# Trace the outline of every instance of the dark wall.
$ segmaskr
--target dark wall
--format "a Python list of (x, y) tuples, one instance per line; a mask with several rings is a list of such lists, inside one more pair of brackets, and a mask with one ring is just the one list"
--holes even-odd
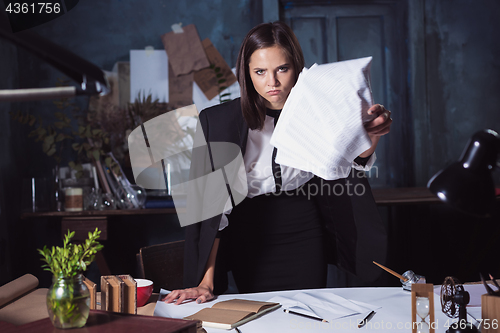
[[(500, 47), (498, 40), (500, 29), (500, 2), (493, 0), (456, 0), (452, 1), (428, 0), (400, 0), (408, 3), (409, 35), (406, 42), (410, 50), (408, 79), (410, 92), (408, 103), (414, 130), (406, 134), (414, 140), (413, 154), (414, 184), (422, 187), (435, 172), (458, 157), (471, 134), (480, 129), (489, 128), (500, 130), (500, 113), (497, 109), (500, 101)], [(196, 24), (201, 39), (208, 37), (230, 65), (234, 66), (241, 40), (250, 28), (262, 21), (277, 5), (269, 6), (269, 0), (166, 1), (152, 0), (135, 1), (103, 0), (99, 1), (80, 1), (76, 7), (62, 17), (37, 27), (33, 31), (74, 52), (105, 70), (110, 70), (116, 61), (128, 61), (129, 49), (141, 49), (149, 45), (157, 49), (163, 48), (160, 36), (169, 31), (173, 23)], [(20, 221), (20, 185), (24, 179), (47, 175), (55, 164), (41, 152), (40, 145), (27, 138), (28, 130), (10, 119), (7, 111), (20, 109), (51, 119), (54, 106), (49, 102), (0, 103), (0, 285), (40, 265), (34, 249), (45, 244), (56, 244), (60, 237), (57, 222), (46, 220), (35, 221)], [(0, 89), (24, 87), (52, 87), (57, 79), (63, 75), (24, 51), (0, 39)], [(445, 235), (455, 217), (441, 208), (432, 208), (424, 213), (414, 207), (387, 213), (397, 225), (395, 231), (407, 234), (413, 229), (400, 227), (413, 222), (431, 233), (437, 227), (441, 235)], [(140, 227), (151, 223), (146, 229), (147, 237), (141, 236), (141, 241), (150, 244), (165, 241), (172, 237), (179, 237), (179, 231), (170, 220), (162, 226), (162, 220), (145, 220), (135, 226), (133, 222), (125, 219), (122, 230), (131, 230), (127, 238), (112, 240), (121, 246), (128, 241), (133, 233), (139, 234), (145, 230)], [(437, 268), (438, 264), (418, 257), (418, 253), (410, 251), (395, 264), (398, 269), (412, 268), (421, 274), (426, 261)], [(418, 237), (404, 238), (404, 244), (413, 249), (426, 234), (422, 232)], [(415, 264), (421, 266), (404, 266), (403, 261), (409, 257), (418, 258)], [(128, 249), (126, 255), (129, 266), (136, 249)], [(118, 256), (109, 245), (108, 254)], [(78, 103), (85, 107), (85, 100), (77, 99)], [(434, 242), (439, 242), (439, 237), (433, 236)]]
[[(9, 202), (8, 197), (9, 191), (13, 186), (12, 178), (16, 177), (12, 155), (12, 151), (15, 146), (11, 142), (11, 132), (9, 111), (11, 111), (11, 104), (7, 103), (0, 103), (0, 284), (6, 282), (11, 275), (10, 262), (9, 239), (9, 230), (10, 222), (17, 218), (12, 210), (8, 209)], [(15, 47), (0, 39), (0, 71), (1, 75), (0, 84), (0, 89), (11, 89), (17, 86), (18, 77), (17, 72), (17, 53)]]
[[(466, 0), (443, 1), (437, 0), (424, 0), (424, 19), (425, 39), (423, 44), (425, 52), (426, 100), (425, 110), (414, 110), (417, 117), (415, 121), (421, 125), (414, 134), (415, 138), (422, 146), (420, 154), (415, 162), (419, 175), (416, 183), (423, 186), (429, 178), (440, 169), (458, 158), (471, 135), (478, 130), (488, 128), (500, 131), (500, 113), (498, 109), (500, 102), (500, 46), (498, 39), (500, 32), (500, 2), (492, 0), (482, 0), (478, 1)], [(497, 172), (496, 179), (500, 179)]]
[[(411, 40), (409, 46), (413, 48), (409, 62), (414, 62), (409, 77), (416, 78), (409, 105), (413, 115), (414, 132), (407, 134), (413, 136), (415, 150), (414, 155), (415, 185), (424, 187), (433, 174), (458, 159), (472, 134), (479, 130), (489, 128), (500, 132), (500, 113), (497, 109), (500, 101), (500, 46), (498, 42), (500, 31), (500, 2), (489, 0), (474, 1), (470, 0), (442, 1), (438, 0), (410, 1)], [(500, 260), (496, 254), (500, 249), (500, 216), (498, 203), (492, 217), (485, 219), (473, 218), (457, 212), (443, 204), (393, 207), (388, 213), (391, 232), (391, 266), (400, 272), (410, 269), (427, 277), (434, 284), (442, 283), (446, 276), (453, 275), (464, 281), (479, 281), (479, 272), (499, 274)], [(494, 176), (498, 188), (500, 182), (500, 171), (495, 171)]]

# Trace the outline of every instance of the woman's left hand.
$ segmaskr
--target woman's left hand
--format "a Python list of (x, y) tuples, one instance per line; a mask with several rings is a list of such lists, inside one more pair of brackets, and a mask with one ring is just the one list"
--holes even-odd
[(384, 106), (379, 104), (375, 104), (368, 110), (368, 114), (373, 114), (377, 115), (373, 120), (369, 122), (364, 125), (367, 132), (370, 137), (379, 137), (384, 135), (390, 132), (390, 127), (392, 123), (391, 111), (387, 110)]

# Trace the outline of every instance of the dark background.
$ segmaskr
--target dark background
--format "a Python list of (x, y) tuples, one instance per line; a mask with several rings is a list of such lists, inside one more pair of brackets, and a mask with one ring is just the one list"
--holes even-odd
[[(486, 128), (500, 130), (500, 93), (500, 45), (498, 41), (500, 30), (500, 2), (495, 0), (394, 0), (390, 1), (349, 1), (362, 6), (387, 6), (395, 9), (399, 29), (393, 29), (402, 50), (397, 56), (405, 77), (397, 96), (402, 102), (393, 112), (396, 127), (381, 143), (385, 150), (398, 152), (390, 158), (381, 158), (379, 164), (389, 175), (382, 181), (373, 181), (377, 188), (424, 186), (433, 174), (459, 157), (469, 137), (478, 130)], [(334, 6), (343, 5), (346, 1), (190, 0), (183, 1), (155, 0), (132, 1), (104, 0), (100, 1), (81, 1), (69, 12), (51, 21), (30, 29), (88, 60), (104, 70), (111, 70), (116, 61), (129, 61), (129, 49), (141, 49), (149, 45), (162, 50), (161, 35), (171, 30), (173, 23), (196, 24), (201, 39), (209, 38), (230, 66), (234, 67), (241, 41), (250, 28), (262, 22), (286, 19), (292, 10), (310, 5)], [(465, 281), (478, 280), (479, 271), (500, 276), (500, 217), (498, 208), (491, 219), (475, 219), (462, 215), (441, 204), (391, 207), (381, 207), (380, 212), (390, 231), (390, 252), (387, 264), (400, 273), (410, 269), (427, 277), (428, 281), (439, 285), (447, 275), (454, 275)], [(21, 220), (21, 185), (24, 179), (49, 176), (54, 164), (41, 150), (41, 145), (27, 137), (30, 128), (12, 120), (9, 111), (23, 110), (52, 121), (54, 107), (51, 101), (17, 103), (0, 103), (0, 285), (26, 273), (36, 274), (44, 287), (50, 283), (50, 273), (42, 272), (36, 248), (60, 244), (60, 219), (35, 219)], [(135, 255), (140, 247), (180, 239), (184, 236), (175, 216), (110, 218), (104, 252), (113, 274), (135, 273)], [(0, 39), (0, 89), (51, 87), (63, 74), (5, 40)], [(335, 270), (330, 281), (331, 286), (360, 285), (358, 280)], [(399, 285), (397, 279), (384, 274), (377, 285)], [(81, 107), (86, 107), (87, 99), (80, 97), (75, 100)], [(498, 170), (494, 175), (498, 185)], [(310, 47), (302, 42), (304, 49)]]

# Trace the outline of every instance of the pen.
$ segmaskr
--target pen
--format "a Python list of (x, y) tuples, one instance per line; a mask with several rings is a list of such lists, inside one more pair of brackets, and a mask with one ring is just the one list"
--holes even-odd
[(291, 311), (288, 309), (284, 309), (284, 312), (300, 316), (324, 322), (329, 322), (325, 319), (323, 319), (316, 317), (305, 314), (300, 313), (292, 311)]
[(366, 325), (367, 322), (373, 317), (376, 312), (372, 310), (365, 318), (358, 323), (358, 328), (361, 328)]

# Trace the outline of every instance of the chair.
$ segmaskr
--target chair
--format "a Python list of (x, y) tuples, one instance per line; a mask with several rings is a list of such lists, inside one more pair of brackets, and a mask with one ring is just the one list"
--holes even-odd
[(154, 245), (141, 248), (138, 257), (139, 275), (154, 282), (154, 291), (159, 291), (160, 288), (171, 290), (183, 288), (183, 272), (184, 250), (184, 240)]

